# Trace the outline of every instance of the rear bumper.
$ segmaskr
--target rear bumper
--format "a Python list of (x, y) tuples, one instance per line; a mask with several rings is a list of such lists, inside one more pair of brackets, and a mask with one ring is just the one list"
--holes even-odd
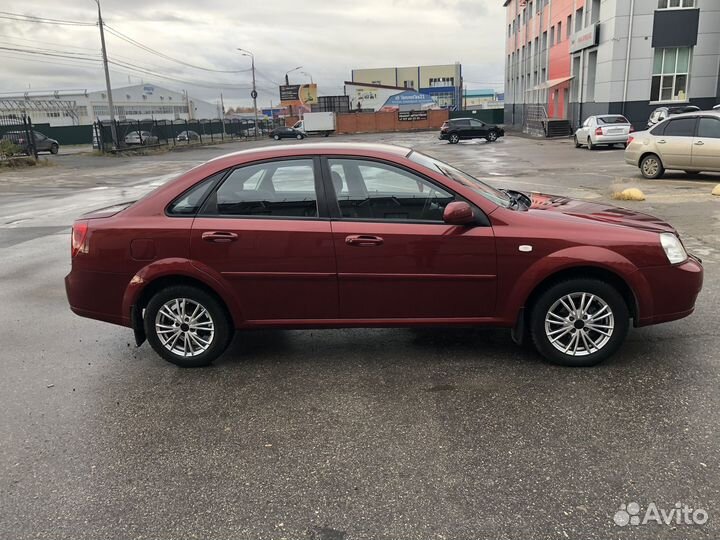
[(79, 316), (131, 327), (130, 313), (122, 314), (122, 299), (129, 280), (126, 275), (106, 273), (82, 271), (74, 269), (65, 277), (65, 288), (71, 311)]
[(623, 144), (627, 142), (629, 135), (625, 135), (619, 134), (621, 135), (595, 135), (595, 144)]
[(446, 140), (449, 138), (449, 134), (445, 132), (441, 132), (438, 137), (438, 139), (442, 140)]
[(689, 315), (694, 311), (696, 299), (702, 288), (704, 270), (699, 260), (691, 256), (686, 262), (673, 266), (656, 267), (640, 269), (639, 272), (647, 285), (648, 296), (640, 307), (640, 316), (636, 326), (645, 326), (680, 319)]

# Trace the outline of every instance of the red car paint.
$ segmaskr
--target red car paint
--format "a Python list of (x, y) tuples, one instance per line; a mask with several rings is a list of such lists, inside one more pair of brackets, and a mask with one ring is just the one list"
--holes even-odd
[[(691, 313), (702, 284), (703, 270), (699, 261), (691, 256), (683, 263), (671, 265), (661, 246), (658, 233), (675, 231), (671, 226), (651, 216), (599, 203), (534, 193), (528, 211), (518, 211), (495, 204), (468, 188), (407, 158), (409, 149), (382, 145), (316, 144), (273, 147), (239, 152), (214, 159), (187, 172), (133, 204), (89, 214), (81, 218), (82, 245), (73, 246), (72, 269), (65, 281), (70, 307), (76, 314), (130, 327), (138, 323), (132, 312), (145, 290), (159, 280), (190, 279), (206, 285), (223, 300), (236, 328), (267, 327), (348, 327), (477, 324), (513, 327), (532, 293), (547, 279), (561, 272), (603, 270), (624, 283), (631, 293), (630, 310), (637, 326), (678, 319)], [(166, 216), (166, 206), (191, 186), (220, 171), (257, 161), (297, 156), (343, 156), (379, 160), (412, 170), (470, 201), (487, 217), (490, 227), (383, 221), (353, 221), (324, 217), (301, 220), (282, 219)], [(231, 241), (205, 241), (203, 235), (213, 238), (218, 233), (235, 235)]]

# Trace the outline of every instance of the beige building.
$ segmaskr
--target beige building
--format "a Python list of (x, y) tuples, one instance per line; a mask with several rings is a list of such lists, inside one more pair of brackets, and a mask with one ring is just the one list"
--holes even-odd
[(460, 106), (462, 91), (462, 71), (460, 62), (455, 64), (419, 66), (358, 69), (352, 70), (352, 83), (367, 83), (377, 85), (408, 88), (429, 95), (442, 107), (453, 109)]

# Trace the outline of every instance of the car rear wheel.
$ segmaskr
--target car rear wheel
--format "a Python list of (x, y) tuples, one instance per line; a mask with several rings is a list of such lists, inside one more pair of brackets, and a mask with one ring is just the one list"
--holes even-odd
[(664, 168), (660, 159), (656, 154), (649, 154), (643, 158), (640, 164), (640, 169), (643, 176), (649, 179), (656, 179), (661, 177), (664, 173)]
[(486, 138), (487, 141), (490, 142), (494, 142), (497, 140), (498, 136), (497, 132), (493, 130), (489, 132), (487, 137)]
[(277, 141), (280, 140), (280, 136), (276, 134), (276, 135), (273, 136), (273, 139)]
[(448, 139), (450, 144), (455, 144), (459, 143), (460, 138), (458, 134), (457, 133), (453, 133), (451, 134), (450, 134)]
[(592, 150), (591, 151), (595, 149), (595, 145), (593, 143), (591, 138), (589, 137), (588, 136), (587, 142), (587, 146), (588, 150)]
[(629, 327), (629, 315), (628, 308), (621, 294), (611, 285), (604, 281), (593, 279), (573, 279), (555, 284), (542, 293), (532, 307), (530, 324), (532, 339), (539, 353), (552, 362), (566, 366), (583, 367), (595, 365), (612, 355), (624, 341)]
[(50, 148), (50, 153), (56, 155), (54, 154), (58, 154), (59, 150), (59, 146), (57, 144), (53, 143)]
[(144, 318), (144, 327), (149, 343), (161, 357), (181, 367), (200, 367), (209, 365), (226, 350), (232, 336), (232, 326), (224, 308), (214, 296), (198, 288), (184, 285), (176, 285), (162, 290), (153, 296), (146, 307)]

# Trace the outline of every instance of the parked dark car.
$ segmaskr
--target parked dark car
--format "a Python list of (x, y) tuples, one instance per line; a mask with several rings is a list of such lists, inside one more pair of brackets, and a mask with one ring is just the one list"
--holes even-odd
[(176, 138), (177, 141), (187, 142), (191, 142), (200, 141), (200, 136), (197, 132), (190, 130), (186, 131), (183, 131), (178, 134)]
[(283, 126), (273, 129), (269, 134), (270, 137), (276, 140), (279, 140), (285, 138), (294, 138), (300, 140), (304, 138), (305, 134), (301, 131), (297, 129), (290, 127), (286, 127)]
[(64, 280), (71, 309), (79, 315), (133, 328), (138, 346), (147, 338), (159, 356), (186, 368), (207, 365), (224, 352), (236, 329), (440, 326), (491, 326), (512, 328), (515, 341), (531, 338), (539, 352), (551, 361), (570, 366), (594, 366), (621, 347), (630, 325), (645, 326), (690, 316), (702, 286), (703, 269), (699, 259), (687, 254), (675, 229), (658, 218), (602, 202), (497, 189), (439, 160), (398, 146), (318, 143), (257, 148), (218, 157), (163, 185), (139, 201), (86, 214), (74, 223), (71, 236), (71, 271)]
[(486, 123), (473, 118), (455, 118), (444, 122), (441, 128), (439, 139), (443, 140), (447, 140), (452, 144), (456, 144), (461, 140), (484, 138), (489, 142), (494, 142), (500, 137), (504, 136), (504, 129), (496, 125)]
[(651, 114), (647, 123), (647, 128), (649, 129), (666, 119), (670, 116), (690, 112), (696, 112), (702, 110), (698, 107), (693, 105), (681, 105), (677, 106), (664, 106), (656, 108)]
[[(59, 151), (59, 144), (57, 140), (52, 139), (37, 131), (34, 131), (35, 147), (38, 152), (48, 152), (52, 154), (57, 154)], [(26, 140), (26, 135), (24, 131), (11, 131), (5, 133), (2, 138), (11, 141), (20, 148), (22, 153), (29, 154), (30, 150)]]
[(132, 131), (127, 134), (124, 138), (124, 143), (129, 146), (134, 145), (140, 145), (144, 146), (149, 145), (155, 145), (159, 144), (159, 138), (153, 135), (148, 131)]

